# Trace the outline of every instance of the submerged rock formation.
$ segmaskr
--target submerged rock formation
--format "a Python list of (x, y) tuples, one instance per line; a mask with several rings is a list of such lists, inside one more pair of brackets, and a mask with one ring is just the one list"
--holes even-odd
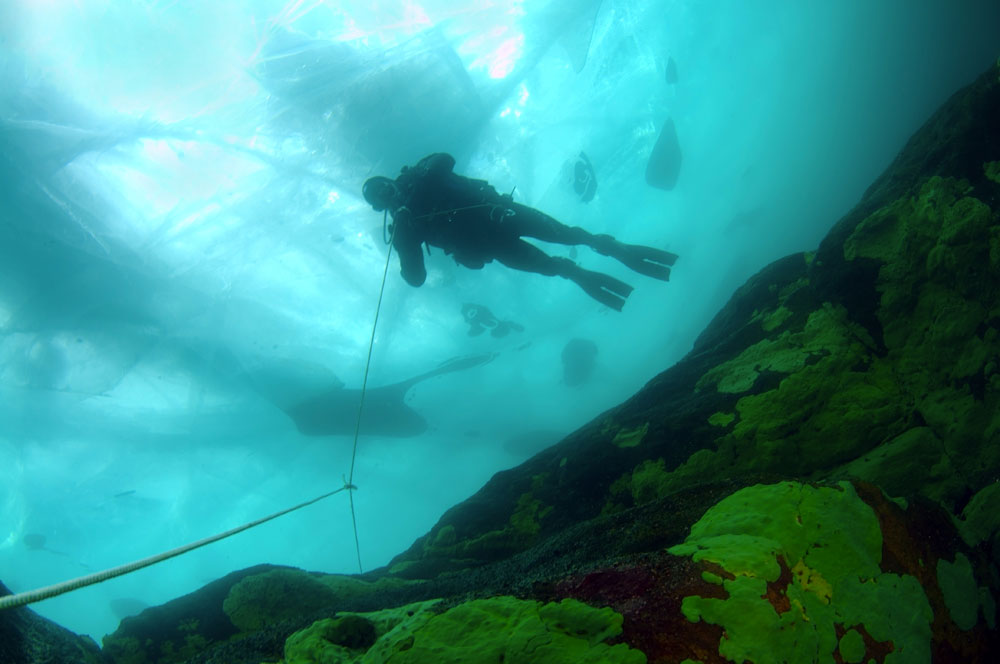
[(498, 474), (476, 495), (446, 512), (432, 530), (386, 568), (358, 577), (320, 576), (294, 571), (247, 576), (203, 595), (215, 615), (228, 614), (233, 629), (206, 636), (178, 604), (158, 630), (168, 635), (187, 624), (186, 643), (199, 651), (168, 649), (148, 627), (155, 608), (127, 621), (105, 644), (130, 643), (126, 662), (328, 662), (477, 661), (550, 662), (569, 652), (567, 661), (678, 662), (771, 661), (806, 662), (991, 662), (999, 650), (995, 595), (1000, 588), (1000, 235), (1000, 65), (954, 96), (915, 136), (858, 205), (832, 229), (817, 251), (789, 256), (765, 268), (738, 290), (681, 361), (655, 378), (633, 397), (518, 467)]
[[(0, 661), (4, 664), (50, 664), (56, 662), (63, 664), (108, 664), (112, 661), (103, 654), (91, 638), (78, 636), (25, 607), (0, 610)], [(0, 597), (13, 593), (0, 581)]]

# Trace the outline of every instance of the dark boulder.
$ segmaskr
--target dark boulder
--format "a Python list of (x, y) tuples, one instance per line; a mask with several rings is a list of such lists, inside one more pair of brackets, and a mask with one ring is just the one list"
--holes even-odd
[[(45, 619), (26, 606), (0, 610), (0, 661), (4, 664), (107, 664), (111, 661), (105, 657), (92, 639), (79, 636), (49, 620)], [(0, 597), (13, 593), (0, 581)]]

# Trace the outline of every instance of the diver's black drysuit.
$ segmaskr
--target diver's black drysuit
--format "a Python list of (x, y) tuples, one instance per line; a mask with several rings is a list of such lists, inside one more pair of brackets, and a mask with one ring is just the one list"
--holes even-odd
[(395, 181), (397, 192), (388, 208), (394, 220), (393, 245), (399, 256), (402, 276), (412, 286), (422, 286), (426, 276), (421, 244), (439, 247), (465, 267), (477, 269), (494, 260), (515, 269), (571, 279), (597, 300), (619, 312), (633, 287), (608, 275), (583, 269), (567, 258), (550, 256), (521, 238), (526, 237), (566, 245), (588, 245), (599, 253), (614, 257), (635, 271), (663, 280), (668, 280), (670, 268), (678, 257), (669, 252), (642, 246), (621, 244), (609, 235), (594, 235), (581, 228), (567, 226), (539, 211), (513, 201), (511, 196), (499, 194), (488, 182), (460, 176), (452, 172), (456, 160), (449, 154), (437, 153), (424, 157), (415, 167), (405, 167)]

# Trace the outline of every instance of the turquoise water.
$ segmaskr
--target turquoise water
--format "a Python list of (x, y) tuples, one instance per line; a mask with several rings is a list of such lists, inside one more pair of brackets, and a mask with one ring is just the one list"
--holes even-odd
[[(127, 562), (239, 525), (340, 486), (351, 465), (352, 436), (305, 436), (281, 407), (334, 389), (351, 396), (360, 388), (386, 256), (380, 217), (360, 197), (361, 182), (442, 150), (456, 155), (458, 169), (570, 224), (680, 254), (670, 284), (642, 277), (584, 247), (573, 256), (581, 265), (625, 280), (637, 287), (621, 314), (604, 308), (569, 282), (489, 265), (479, 272), (461, 268), (437, 249), (426, 259), (429, 280), (418, 290), (405, 285), (391, 256), (368, 384), (385, 387), (432, 370), (453, 357), (489, 354), (491, 362), (426, 379), (373, 411), (392, 421), (411, 409), (428, 423), (424, 434), (403, 437), (373, 423), (359, 437), (354, 478), (362, 564), (368, 569), (384, 564), (489, 479), (623, 400), (685, 353), (709, 319), (746, 278), (777, 257), (815, 247), (937, 106), (988, 66), (1000, 51), (1000, 11), (990, 3), (919, 3), (639, 2), (465, 2), (300, 3), (24, 2), (0, 8), (0, 428), (0, 579), (18, 592)], [(164, 602), (232, 570), (267, 561), (338, 573), (357, 570), (348, 502), (342, 495), (181, 559), (35, 606), (45, 616), (97, 638), (117, 626), (116, 608)], [(666, 121), (675, 125), (682, 157), (677, 185), (668, 191), (648, 186), (643, 173)], [(597, 349), (587, 381), (566, 385), (562, 352), (571, 339), (589, 339)], [(465, 303), (478, 303), (524, 330), (472, 336), (461, 312)], [(595, 197), (586, 203), (573, 191), (573, 167), (584, 150), (599, 182)]]

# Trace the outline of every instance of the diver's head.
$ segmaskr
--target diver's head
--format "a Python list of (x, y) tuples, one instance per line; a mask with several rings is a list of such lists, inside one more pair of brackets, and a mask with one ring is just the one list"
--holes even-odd
[(368, 179), (364, 184), (362, 192), (365, 199), (376, 211), (383, 211), (389, 209), (395, 201), (399, 193), (394, 181), (388, 178), (380, 176), (376, 176)]

